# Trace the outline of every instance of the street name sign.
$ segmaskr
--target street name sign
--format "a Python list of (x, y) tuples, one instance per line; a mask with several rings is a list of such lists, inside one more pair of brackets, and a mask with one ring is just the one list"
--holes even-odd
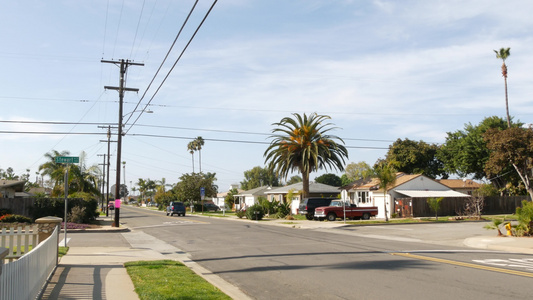
[(58, 163), (79, 163), (79, 157), (65, 156), (58, 156), (56, 157), (55, 158), (55, 162)]

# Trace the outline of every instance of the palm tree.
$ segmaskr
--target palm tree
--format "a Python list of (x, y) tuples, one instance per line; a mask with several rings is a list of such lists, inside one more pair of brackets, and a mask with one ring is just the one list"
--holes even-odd
[(198, 136), (194, 141), (196, 146), (196, 150), (200, 151), (199, 152), (199, 171), (201, 174), (201, 151), (202, 147), (205, 143), (204, 139), (200, 136)]
[(272, 141), (264, 154), (266, 163), (270, 169), (275, 171), (278, 176), (282, 176), (286, 179), (289, 173), (294, 171), (298, 171), (302, 174), (303, 190), (302, 197), (305, 198), (309, 196), (309, 174), (315, 170), (333, 168), (340, 171), (344, 170), (344, 158), (348, 158), (348, 153), (346, 148), (342, 145), (334, 141), (339, 140), (344, 144), (343, 140), (336, 136), (326, 134), (335, 127), (330, 127), (331, 123), (322, 123), (331, 117), (314, 113), (309, 116), (293, 113), (294, 119), (290, 117), (285, 117), (278, 123), (274, 123), (278, 128), (273, 129)]
[(388, 223), (388, 216), (386, 196), (388, 187), (394, 184), (396, 180), (396, 173), (394, 169), (388, 164), (384, 161), (380, 161), (382, 162), (377, 163), (374, 168), (374, 172), (376, 176), (379, 180), (379, 188), (383, 189), (384, 195), (384, 208), (385, 218)]
[(192, 162), (193, 174), (194, 172), (194, 152), (195, 152), (197, 147), (196, 146), (196, 142), (195, 140), (188, 143), (187, 149), (190, 153), (192, 156)]
[(506, 110), (507, 122), (509, 129), (511, 126), (510, 117), (509, 113), (508, 100), (507, 78), (507, 67), (505, 63), (505, 61), (510, 55), (510, 48), (500, 48), (500, 51), (494, 50), (495, 54), (496, 52), (496, 57), (497, 59), (501, 59), (503, 63), (501, 67), (502, 71), (502, 76), (504, 77), (505, 87), (505, 92)]
[(39, 171), (42, 172), (42, 176), (47, 175), (49, 176), (55, 186), (63, 182), (64, 180), (64, 165), (55, 162), (55, 158), (58, 156), (66, 156), (70, 155), (70, 151), (64, 151), (60, 152), (53, 150), (43, 155), (49, 160), (43, 164), (39, 166)]

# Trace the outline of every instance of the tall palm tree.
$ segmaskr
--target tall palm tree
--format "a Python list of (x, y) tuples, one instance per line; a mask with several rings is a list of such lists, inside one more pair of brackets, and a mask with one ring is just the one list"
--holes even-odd
[(496, 52), (496, 57), (497, 59), (501, 59), (503, 63), (502, 64), (501, 68), (502, 72), (502, 76), (504, 77), (505, 87), (505, 94), (506, 108), (506, 112), (508, 128), (512, 127), (511, 126), (509, 111), (508, 100), (507, 76), (508, 75), (507, 68), (505, 61), (510, 55), (510, 48), (500, 48), (500, 51), (494, 50), (495, 54)]
[(192, 162), (193, 174), (194, 172), (194, 152), (195, 152), (197, 147), (196, 146), (196, 142), (195, 140), (188, 143), (187, 149), (190, 153), (192, 156)]
[(273, 129), (272, 141), (264, 154), (266, 163), (270, 169), (275, 171), (278, 176), (282, 176), (286, 179), (289, 173), (294, 171), (298, 171), (302, 174), (303, 190), (302, 197), (305, 198), (309, 196), (309, 174), (314, 171), (321, 169), (336, 169), (340, 171), (344, 170), (344, 159), (348, 157), (347, 149), (342, 145), (334, 140), (338, 140), (344, 144), (343, 140), (336, 136), (326, 134), (335, 127), (330, 127), (331, 123), (322, 123), (331, 117), (314, 113), (308, 116), (304, 112), (303, 116), (294, 112), (294, 118), (288, 117), (283, 118), (279, 123), (273, 123), (277, 128)]
[(201, 151), (202, 147), (205, 143), (204, 139), (200, 136), (198, 136), (195, 140), (196, 150), (200, 151), (199, 152), (199, 171), (201, 174)]
[(396, 173), (394, 169), (388, 164), (384, 161), (380, 161), (382, 162), (377, 163), (374, 168), (374, 172), (376, 176), (379, 180), (379, 188), (383, 189), (384, 195), (384, 208), (385, 218), (388, 223), (388, 216), (386, 196), (388, 187), (394, 185), (396, 178)]

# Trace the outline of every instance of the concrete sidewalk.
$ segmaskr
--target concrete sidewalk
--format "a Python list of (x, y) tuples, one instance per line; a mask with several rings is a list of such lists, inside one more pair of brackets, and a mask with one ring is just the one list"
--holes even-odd
[[(187, 255), (177, 248), (169, 249), (171, 246), (148, 235), (140, 232), (122, 234), (127, 238), (114, 237), (112, 242), (101, 243), (95, 243), (94, 247), (82, 247), (76, 246), (76, 239), (84, 239), (84, 234), (71, 235), (68, 254), (62, 257), (59, 264), (44, 293), (42, 299), (117, 299), (126, 300), (139, 298), (135, 292), (133, 284), (123, 264), (128, 261), (174, 259), (183, 263), (234, 299), (248, 299), (250, 298), (217, 276), (211, 273), (189, 259)], [(525, 238), (486, 236), (465, 238), (463, 245), (474, 248), (518, 253), (533, 254), (533, 238)], [(301, 220), (290, 221), (284, 220), (259, 221), (260, 225), (269, 225), (308, 229), (333, 229), (348, 226), (341, 222), (321, 222)], [(108, 233), (129, 231), (126, 227), (116, 228), (110, 226), (110, 220), (104, 219), (104, 226), (98, 230)], [(233, 218), (235, 221), (259, 223), (251, 220)], [(100, 247), (101, 244), (111, 244), (113, 247)], [(144, 245), (150, 245), (149, 249)]]

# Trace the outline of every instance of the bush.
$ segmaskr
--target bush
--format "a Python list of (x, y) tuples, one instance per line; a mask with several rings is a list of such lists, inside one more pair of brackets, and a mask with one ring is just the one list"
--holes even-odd
[(251, 220), (262, 220), (264, 216), (264, 207), (259, 204), (255, 204), (246, 209), (246, 217)]
[(277, 212), (276, 217), (281, 219), (286, 218), (289, 214), (290, 216), (290, 204), (288, 203), (280, 203), (277, 209)]
[[(42, 217), (51, 216), (59, 217), (64, 219), (65, 209), (64, 202), (64, 198), (43, 198), (41, 199), (36, 199), (33, 206), (31, 210), (31, 215), (34, 220)], [(86, 200), (78, 198), (69, 198), (68, 200), (67, 215), (72, 214), (72, 209), (75, 207), (85, 208), (81, 222), (84, 223), (89, 223), (95, 220), (99, 215), (98, 210), (98, 203), (95, 199)]]
[(0, 222), (3, 223), (32, 223), (32, 220), (29, 218), (21, 215), (17, 215), (7, 214), (0, 217)]
[(519, 223), (517, 227), (517, 233), (520, 233), (520, 235), (525, 235), (529, 236), (533, 235), (533, 202), (529, 202), (524, 200), (521, 207), (516, 208), (516, 215)]
[(12, 211), (10, 209), (6, 208), (0, 208), (0, 216), (3, 216), (8, 214), (12, 214)]
[(68, 221), (73, 223), (77, 223), (80, 224), (85, 222), (83, 222), (84, 218), (86, 209), (85, 207), (75, 206), (77, 207), (72, 208), (71, 212), (68, 216)]
[(235, 212), (236, 216), (239, 218), (243, 218), (245, 216), (246, 212), (245, 210), (239, 210)]

